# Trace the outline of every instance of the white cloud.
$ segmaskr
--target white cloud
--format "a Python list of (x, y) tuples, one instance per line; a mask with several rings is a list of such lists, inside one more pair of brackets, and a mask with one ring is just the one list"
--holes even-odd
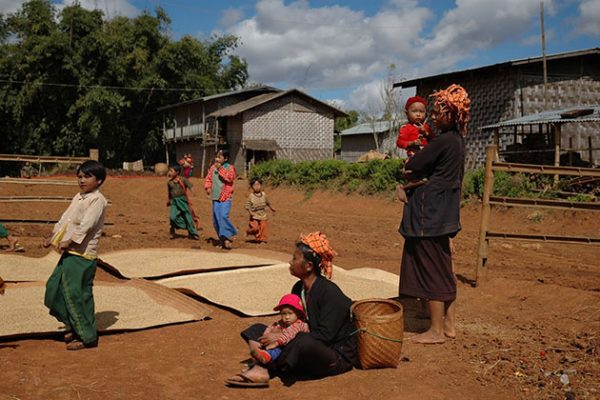
[[(242, 45), (237, 52), (248, 60), (251, 79), (258, 82), (301, 87), (307, 90), (317, 89), (356, 88), (348, 100), (349, 108), (375, 103), (376, 82), (380, 82), (390, 64), (395, 64), (400, 75), (406, 78), (453, 70), (459, 62), (472, 58), (476, 52), (510, 41), (520, 42), (539, 19), (539, 0), (505, 0), (501, 2), (494, 0), (456, 0), (456, 6), (434, 20), (433, 12), (414, 0), (390, 0), (372, 16), (346, 6), (311, 7), (307, 0), (299, 0), (289, 3), (282, 0), (257, 0), (255, 17), (239, 21), (228, 31), (240, 37)], [(555, 14), (555, 0), (545, 1), (546, 14)]]
[(238, 52), (249, 61), (250, 75), (256, 81), (272, 83), (284, 81), (296, 86), (308, 88), (335, 88), (353, 86), (358, 82), (365, 82), (384, 72), (390, 63), (397, 63), (398, 55), (410, 53), (411, 43), (415, 41), (425, 22), (431, 15), (427, 9), (416, 7), (405, 10), (395, 6), (382, 10), (372, 17), (368, 17), (361, 11), (355, 11), (347, 7), (337, 6), (311, 8), (306, 1), (298, 1), (285, 5), (282, 0), (258, 0), (255, 17), (242, 21), (230, 30), (241, 38), (243, 44)]
[(26, 0), (0, 0), (0, 13), (6, 14), (8, 13), (12, 13), (19, 10), (21, 6), (25, 1)]
[(600, 0), (583, 0), (579, 6), (579, 13), (580, 13), (577, 24), (576, 32), (582, 34), (594, 36), (600, 36)]
[(220, 25), (226, 28), (230, 27), (235, 24), (239, 22), (243, 17), (243, 13), (242, 9), (236, 8), (228, 8), (222, 12), (219, 22)]

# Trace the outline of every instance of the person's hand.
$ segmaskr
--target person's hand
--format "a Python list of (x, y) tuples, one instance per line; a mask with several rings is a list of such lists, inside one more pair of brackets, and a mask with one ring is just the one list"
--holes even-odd
[(220, 162), (216, 161), (215, 161), (214, 165), (217, 170), (221, 168), (222, 164)]
[(69, 240), (62, 241), (56, 246), (57, 250), (64, 250), (68, 249), (73, 242), (73, 241), (69, 239)]
[(262, 345), (266, 347), (273, 343), (277, 344), (277, 340), (279, 336), (279, 335), (275, 333), (269, 333), (269, 334), (261, 336), (259, 339), (259, 341)]
[(277, 348), (278, 346), (277, 342), (274, 342), (264, 347), (267, 350), (269, 350)]
[(413, 146), (420, 146), (422, 143), (421, 139), (416, 139), (413, 141), (409, 143)]
[(270, 210), (274, 213), (277, 211), (272, 207), (269, 206)]
[(206, 188), (205, 191), (207, 195), (210, 195), (211, 193), (211, 189), (210, 188)]
[(44, 238), (43, 243), (42, 241), (42, 246), (43, 248), (47, 248), (51, 246), (51, 238)]
[(402, 202), (404, 203), (408, 203), (408, 199), (406, 193), (407, 192), (403, 189), (402, 185), (398, 185), (396, 189), (396, 196), (397, 200)]

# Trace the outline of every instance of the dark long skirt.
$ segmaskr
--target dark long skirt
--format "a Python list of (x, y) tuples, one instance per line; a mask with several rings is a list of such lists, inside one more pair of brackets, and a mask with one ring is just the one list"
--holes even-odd
[(415, 297), (429, 300), (446, 301), (453, 301), (456, 297), (456, 281), (452, 269), (452, 260), (448, 235), (438, 237), (421, 238), (411, 237), (405, 239), (401, 268), (400, 281), (400, 295)]
[[(295, 338), (282, 348), (282, 352), (272, 365), (268, 365), (270, 376), (295, 374), (307, 377), (318, 378), (340, 374), (348, 371), (353, 368), (352, 364), (343, 357), (338, 352), (313, 338), (308, 333), (299, 333)], [(256, 341), (261, 337), (267, 326), (263, 324), (255, 324), (241, 332), (241, 336), (247, 341), (251, 340)]]

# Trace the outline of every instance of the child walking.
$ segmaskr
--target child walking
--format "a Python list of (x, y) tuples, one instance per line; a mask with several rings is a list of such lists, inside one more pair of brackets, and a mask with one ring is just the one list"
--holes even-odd
[[(397, 146), (407, 151), (407, 159), (411, 157), (417, 152), (428, 144), (428, 140), (432, 137), (431, 129), (427, 123), (425, 123), (427, 102), (425, 99), (419, 96), (413, 96), (408, 99), (405, 105), (405, 111), (407, 116), (408, 122), (399, 129), (399, 134), (397, 140)], [(412, 189), (425, 183), (427, 180), (410, 181), (403, 185), (398, 186), (397, 191), (397, 198), (404, 203), (408, 201), (406, 190)]]
[(234, 166), (228, 163), (229, 157), (229, 152), (224, 149), (219, 151), (215, 157), (215, 161), (208, 171), (204, 185), (206, 193), (212, 198), (212, 206), (213, 224), (222, 248), (227, 249), (232, 249), (232, 238), (237, 234), (237, 230), (231, 222), (229, 216), (234, 188), (234, 181), (236, 177), (236, 172)]
[(262, 180), (258, 178), (251, 178), (250, 183), (251, 190), (246, 204), (246, 208), (249, 213), (249, 226), (246, 232), (246, 236), (255, 235), (255, 241), (259, 243), (266, 243), (268, 236), (268, 226), (267, 207), (273, 212), (275, 212), (275, 210), (270, 203), (265, 192), (262, 189)]
[(95, 275), (98, 244), (102, 232), (107, 201), (99, 190), (106, 178), (106, 171), (103, 165), (97, 161), (89, 160), (77, 167), (77, 177), (80, 190), (73, 198), (71, 203), (54, 227), (51, 237), (44, 239), (43, 247), (53, 245), (62, 255), (47, 283), (44, 303), (49, 309), (50, 314), (66, 325), (67, 331), (65, 335), (68, 350), (77, 350), (97, 346), (98, 335), (97, 334), (93, 293), (93, 282)]
[(7, 251), (18, 252), (24, 252), (25, 250), (23, 246), (22, 246), (18, 243), (18, 239), (7, 230), (4, 226), (5, 225), (0, 224), (0, 238), (6, 238), (8, 242), (9, 247), (5, 250)]
[(264, 365), (276, 360), (282, 352), (281, 348), (293, 340), (298, 333), (303, 332), (309, 333), (309, 327), (306, 321), (306, 314), (300, 297), (294, 294), (287, 294), (283, 296), (273, 311), (280, 311), (280, 319), (267, 327), (262, 335), (265, 336), (272, 334), (278, 335), (278, 339), (265, 347), (258, 346), (256, 342), (249, 342), (251, 356), (259, 363)]
[(184, 177), (180, 177), (180, 166), (177, 165), (169, 168), (167, 175), (169, 179), (167, 183), (168, 191), (168, 197), (167, 206), (170, 206), (170, 238), (173, 239), (176, 237), (176, 229), (186, 229), (188, 232), (188, 238), (195, 240), (200, 240), (197, 229), (199, 223), (199, 219), (194, 212), (187, 193), (192, 190), (193, 185), (189, 180)]

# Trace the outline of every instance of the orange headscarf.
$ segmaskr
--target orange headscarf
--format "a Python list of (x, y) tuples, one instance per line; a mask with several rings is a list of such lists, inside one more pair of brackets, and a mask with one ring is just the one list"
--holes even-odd
[(467, 133), (467, 124), (470, 119), (470, 100), (467, 91), (461, 86), (457, 84), (452, 84), (447, 89), (436, 91), (429, 97), (434, 97), (434, 106), (437, 105), (441, 113), (448, 114), (452, 120), (456, 121), (457, 126), (461, 135), (464, 137)]
[(319, 266), (326, 274), (327, 278), (331, 279), (332, 275), (332, 258), (338, 254), (330, 245), (326, 235), (318, 231), (305, 235), (300, 234), (300, 241), (304, 244), (308, 246), (317, 254), (321, 257), (321, 262)]

